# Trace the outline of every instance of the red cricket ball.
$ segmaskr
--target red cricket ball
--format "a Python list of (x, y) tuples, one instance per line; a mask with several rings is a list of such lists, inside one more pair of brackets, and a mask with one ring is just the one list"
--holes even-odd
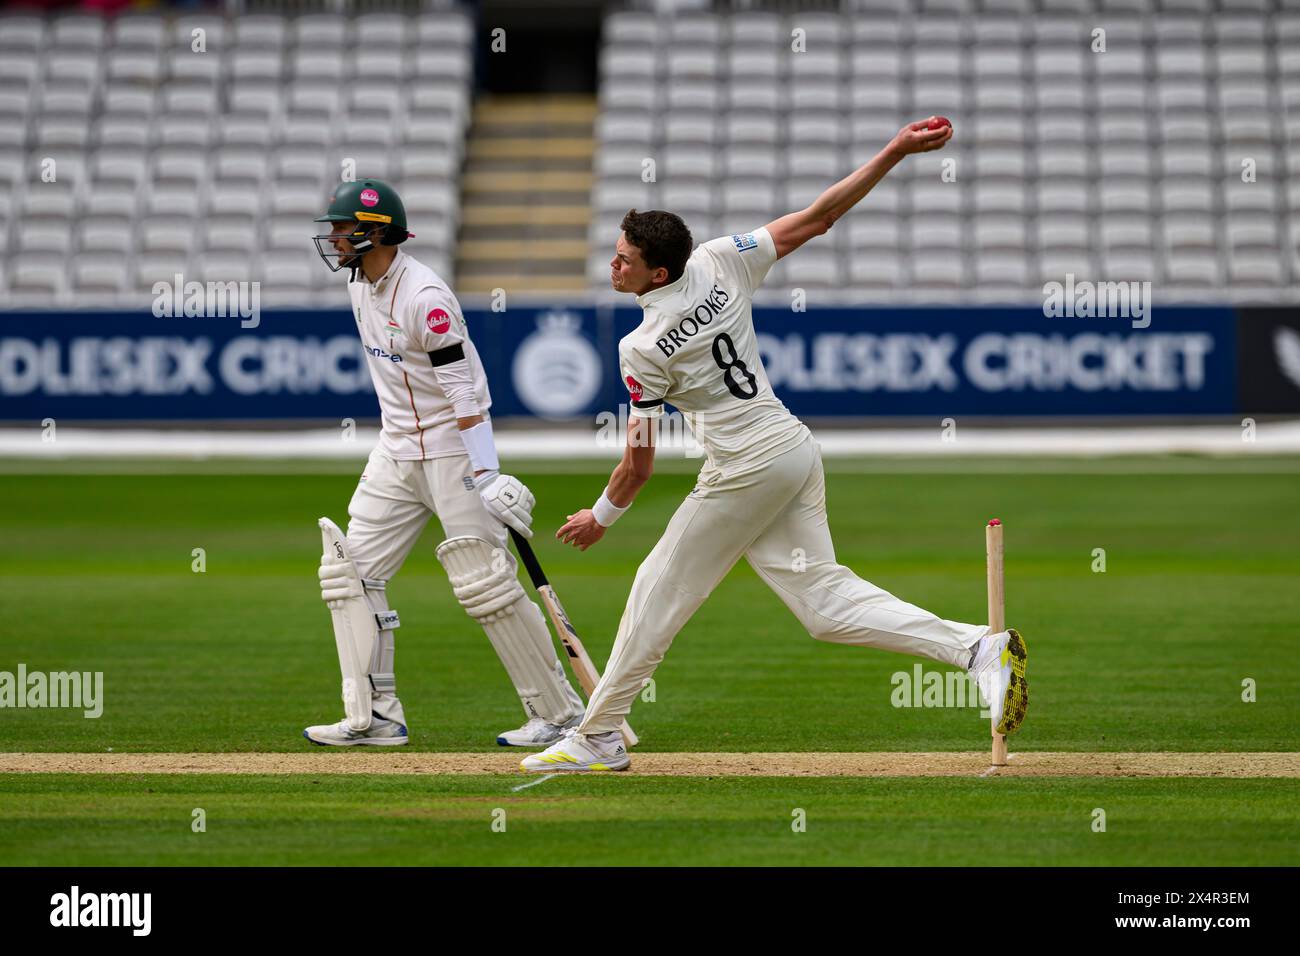
[(927, 130), (937, 130), (946, 127), (951, 127), (951, 122), (946, 117), (940, 116), (936, 116), (934, 119), (930, 120), (927, 126)]
[(997, 518), (993, 518), (988, 521), (989, 526), (997, 526), (1001, 525), (1001, 520)]

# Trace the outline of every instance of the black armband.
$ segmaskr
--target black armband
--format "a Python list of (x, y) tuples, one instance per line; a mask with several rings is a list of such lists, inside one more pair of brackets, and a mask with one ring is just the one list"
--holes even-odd
[(436, 368), (465, 358), (463, 343), (457, 343), (428, 353), (432, 366)]

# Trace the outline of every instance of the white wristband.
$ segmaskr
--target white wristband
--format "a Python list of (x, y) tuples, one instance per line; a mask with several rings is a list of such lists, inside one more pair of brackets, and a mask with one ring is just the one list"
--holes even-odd
[(593, 516), (597, 523), (606, 528), (611, 526), (632, 506), (619, 507), (613, 504), (608, 497), (606, 488), (592, 507)]
[(469, 428), (460, 431), (460, 435), (467, 451), (474, 471), (486, 470), (492, 472), (500, 469), (490, 421), (485, 420)]

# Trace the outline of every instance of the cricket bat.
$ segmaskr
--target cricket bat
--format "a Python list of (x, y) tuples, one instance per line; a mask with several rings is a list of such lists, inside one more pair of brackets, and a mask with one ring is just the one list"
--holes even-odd
[[(576, 630), (569, 619), (554, 589), (549, 583), (528, 540), (511, 527), (510, 534), (520, 557), (569, 658), (570, 666), (589, 701), (600, 678), (599, 674), (587, 652)], [(622, 725), (621, 730), (625, 745), (629, 749), (637, 745), (639, 739), (625, 720)]]

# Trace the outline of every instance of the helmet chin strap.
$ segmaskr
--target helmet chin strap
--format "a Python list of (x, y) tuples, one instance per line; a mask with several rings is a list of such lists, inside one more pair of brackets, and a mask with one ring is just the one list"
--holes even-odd
[(356, 275), (361, 266), (361, 261), (364, 255), (376, 248), (371, 236), (367, 233), (359, 239), (349, 238), (352, 248), (351, 263), (349, 267), (351, 271), (349, 282), (356, 282)]

